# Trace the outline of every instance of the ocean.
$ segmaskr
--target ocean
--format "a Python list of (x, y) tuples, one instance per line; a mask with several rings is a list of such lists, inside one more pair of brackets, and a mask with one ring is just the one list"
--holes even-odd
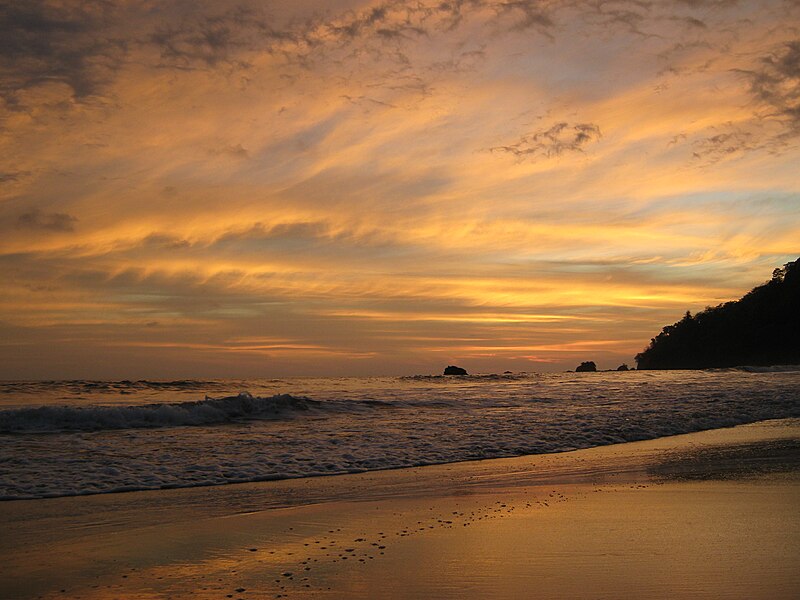
[(585, 373), (527, 373), (474, 375), (463, 377), (425, 376), (366, 378), (302, 378), (241, 380), (0, 382), (0, 500), (11, 500), (227, 484), (337, 474), (564, 451), (666, 436), (777, 418), (800, 417), (800, 368), (751, 368), (697, 371), (641, 371)]

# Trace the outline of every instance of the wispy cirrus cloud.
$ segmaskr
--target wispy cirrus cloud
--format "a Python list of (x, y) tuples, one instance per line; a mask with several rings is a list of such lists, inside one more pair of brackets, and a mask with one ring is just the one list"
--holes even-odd
[[(320, 3), (198, 2), (154, 6), (147, 2), (90, 2), (73, 5), (45, 1), (2, 5), (0, 139), (0, 269), (4, 282), (0, 305), (7, 372), (23, 370), (35, 354), (77, 376), (80, 364), (128, 365), (186, 374), (198, 363), (220, 375), (262, 373), (266, 355), (276, 373), (413, 371), (435, 362), (468, 357), (470, 369), (569, 368), (576, 359), (627, 362), (656, 331), (684, 312), (738, 296), (797, 253), (796, 100), (796, 4), (767, 0), (751, 3), (696, 0), (661, 3), (479, 0), (422, 2), (345, 0), (321, 8)], [(79, 343), (83, 364), (67, 349)]]
[(38, 209), (35, 209), (22, 214), (17, 218), (17, 227), (24, 229), (33, 229), (46, 230), (56, 232), (73, 232), (78, 219), (70, 214), (64, 213), (46, 213)]
[(786, 126), (786, 135), (795, 136), (800, 134), (800, 40), (795, 39), (780, 45), (776, 50), (761, 58), (759, 68), (746, 72), (750, 80), (751, 92), (757, 101), (766, 108), (763, 114), (764, 118), (777, 120)]
[(566, 122), (558, 122), (546, 128), (535, 131), (521, 137), (519, 141), (509, 145), (493, 147), (490, 151), (509, 153), (519, 158), (548, 158), (557, 157), (568, 152), (583, 152), (585, 147), (590, 143), (598, 141), (602, 136), (598, 125), (590, 123), (584, 123), (570, 124)]

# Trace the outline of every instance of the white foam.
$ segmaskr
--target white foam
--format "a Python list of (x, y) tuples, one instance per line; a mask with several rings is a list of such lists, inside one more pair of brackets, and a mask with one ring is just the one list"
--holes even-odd
[[(318, 380), (313, 391), (303, 379), (295, 382), (298, 392), (291, 395), (240, 396), (173, 405), (165, 402), (166, 410), (149, 405), (116, 407), (67, 407), (70, 418), (81, 425), (75, 430), (39, 434), (32, 431), (54, 431), (56, 413), (48, 413), (43, 425), (16, 422), (23, 432), (0, 434), (0, 498), (30, 498), (207, 485), (325, 475), (568, 450), (657, 437), (776, 418), (800, 417), (800, 372), (750, 373), (742, 370), (719, 372), (643, 372), (551, 375), (520, 380), (436, 382), (417, 380)], [(299, 397), (312, 390), (318, 402)]]

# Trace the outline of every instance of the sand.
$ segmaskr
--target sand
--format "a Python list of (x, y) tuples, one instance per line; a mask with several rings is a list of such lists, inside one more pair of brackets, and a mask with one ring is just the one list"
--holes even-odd
[(800, 420), (783, 420), (572, 452), (323, 478), (201, 488), (0, 503), (0, 598), (490, 598), (799, 598), (800, 589)]

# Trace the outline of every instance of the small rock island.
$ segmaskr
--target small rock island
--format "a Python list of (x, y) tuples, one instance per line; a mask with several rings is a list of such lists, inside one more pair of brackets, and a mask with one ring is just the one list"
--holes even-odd
[(596, 372), (597, 370), (596, 363), (593, 361), (583, 361), (577, 368), (576, 366), (575, 372)]
[(444, 375), (468, 375), (468, 372), (464, 369), (457, 366), (451, 365), (444, 368)]

